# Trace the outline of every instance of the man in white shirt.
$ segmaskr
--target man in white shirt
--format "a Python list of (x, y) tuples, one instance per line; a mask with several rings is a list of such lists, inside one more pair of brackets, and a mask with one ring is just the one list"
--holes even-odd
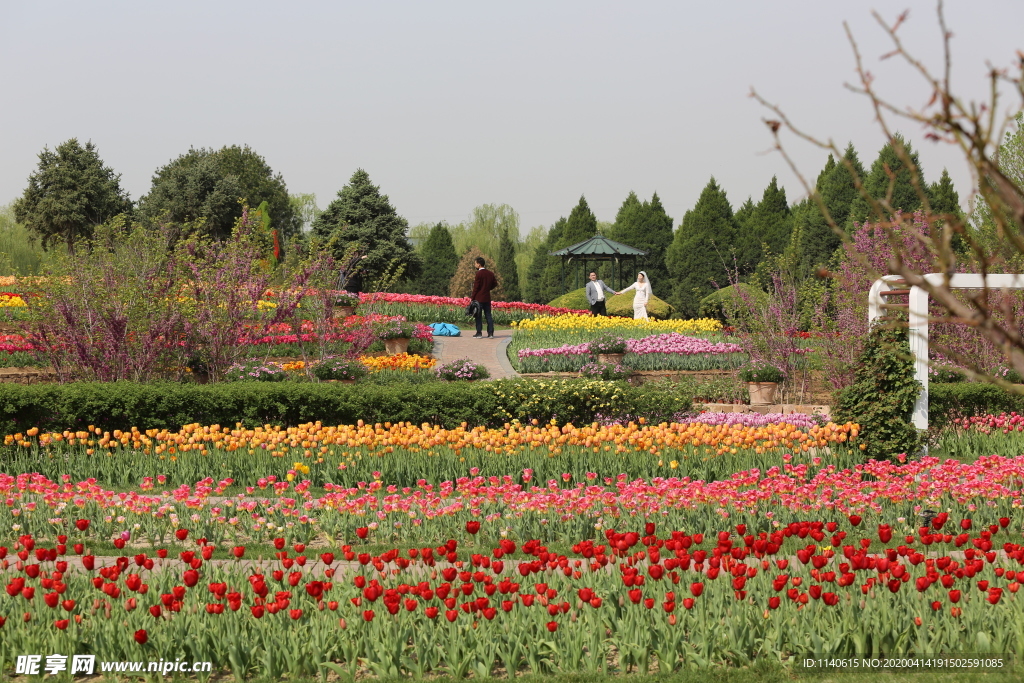
[(604, 294), (606, 291), (615, 295), (616, 291), (610, 288), (601, 280), (599, 280), (596, 272), (589, 272), (589, 281), (586, 286), (586, 296), (593, 316), (606, 315), (606, 300)]

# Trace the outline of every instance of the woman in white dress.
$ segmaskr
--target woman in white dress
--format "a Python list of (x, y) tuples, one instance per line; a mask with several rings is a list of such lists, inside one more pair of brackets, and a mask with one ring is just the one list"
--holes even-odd
[(640, 271), (635, 282), (617, 294), (622, 294), (627, 291), (634, 290), (636, 291), (633, 302), (634, 319), (648, 319), (646, 306), (650, 298), (653, 296), (650, 281), (645, 271)]

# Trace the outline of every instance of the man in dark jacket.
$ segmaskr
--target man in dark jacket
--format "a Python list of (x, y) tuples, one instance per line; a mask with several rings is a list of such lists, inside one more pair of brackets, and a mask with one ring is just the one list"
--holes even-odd
[(483, 317), (486, 316), (487, 326), (487, 338), (494, 338), (494, 327), (491, 308), (491, 292), (497, 285), (497, 281), (493, 272), (485, 268), (485, 260), (479, 256), (475, 261), (478, 268), (474, 281), (471, 298), (480, 304), (475, 317), (476, 331), (474, 338), (482, 338), (482, 329)]

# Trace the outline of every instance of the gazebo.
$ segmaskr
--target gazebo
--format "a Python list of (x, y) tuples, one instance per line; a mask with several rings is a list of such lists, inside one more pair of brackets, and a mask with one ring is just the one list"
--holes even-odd
[[(598, 263), (607, 262), (612, 263), (612, 280), (617, 279), (617, 289), (622, 289), (622, 271), (624, 261), (631, 261), (633, 268), (636, 268), (638, 258), (645, 257), (648, 252), (617, 242), (599, 234), (587, 240), (551, 253), (551, 255), (562, 258), (560, 272), (564, 292), (565, 290), (564, 267), (582, 263), (585, 273), (590, 262)], [(579, 289), (579, 268), (575, 268), (576, 282), (574, 289)]]

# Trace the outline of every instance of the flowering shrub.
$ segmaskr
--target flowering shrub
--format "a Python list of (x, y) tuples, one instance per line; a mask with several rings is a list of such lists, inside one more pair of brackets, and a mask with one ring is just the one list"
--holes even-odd
[(595, 355), (600, 354), (622, 354), (626, 352), (627, 348), (627, 342), (623, 337), (612, 335), (603, 335), (587, 344), (588, 352)]
[(414, 324), (398, 318), (390, 318), (390, 319), (379, 321), (375, 327), (374, 332), (377, 339), (382, 340), (389, 340), (402, 338), (407, 339), (415, 338), (417, 328)]
[(621, 364), (591, 362), (586, 364), (581, 367), (580, 372), (581, 376), (589, 378), (608, 380), (616, 380), (628, 378), (632, 373), (629, 368)]
[(458, 359), (444, 364), (437, 367), (436, 372), (438, 378), (444, 381), (474, 380), (490, 378), (490, 374), (486, 368), (469, 359)]
[(785, 380), (785, 375), (782, 370), (764, 361), (755, 361), (740, 370), (739, 375), (741, 380), (750, 383), (777, 383)]
[(334, 306), (345, 307), (355, 307), (359, 305), (360, 301), (360, 295), (356, 293), (352, 293), (344, 291), (340, 291), (335, 294), (334, 301)]
[(347, 358), (326, 358), (314, 364), (312, 370), (313, 376), (322, 381), (333, 380), (356, 380), (366, 376), (369, 371), (366, 365), (358, 360)]
[(225, 380), (233, 382), (244, 381), (278, 382), (287, 379), (287, 374), (281, 365), (274, 363), (268, 363), (258, 360), (249, 360), (231, 365), (225, 373)]

